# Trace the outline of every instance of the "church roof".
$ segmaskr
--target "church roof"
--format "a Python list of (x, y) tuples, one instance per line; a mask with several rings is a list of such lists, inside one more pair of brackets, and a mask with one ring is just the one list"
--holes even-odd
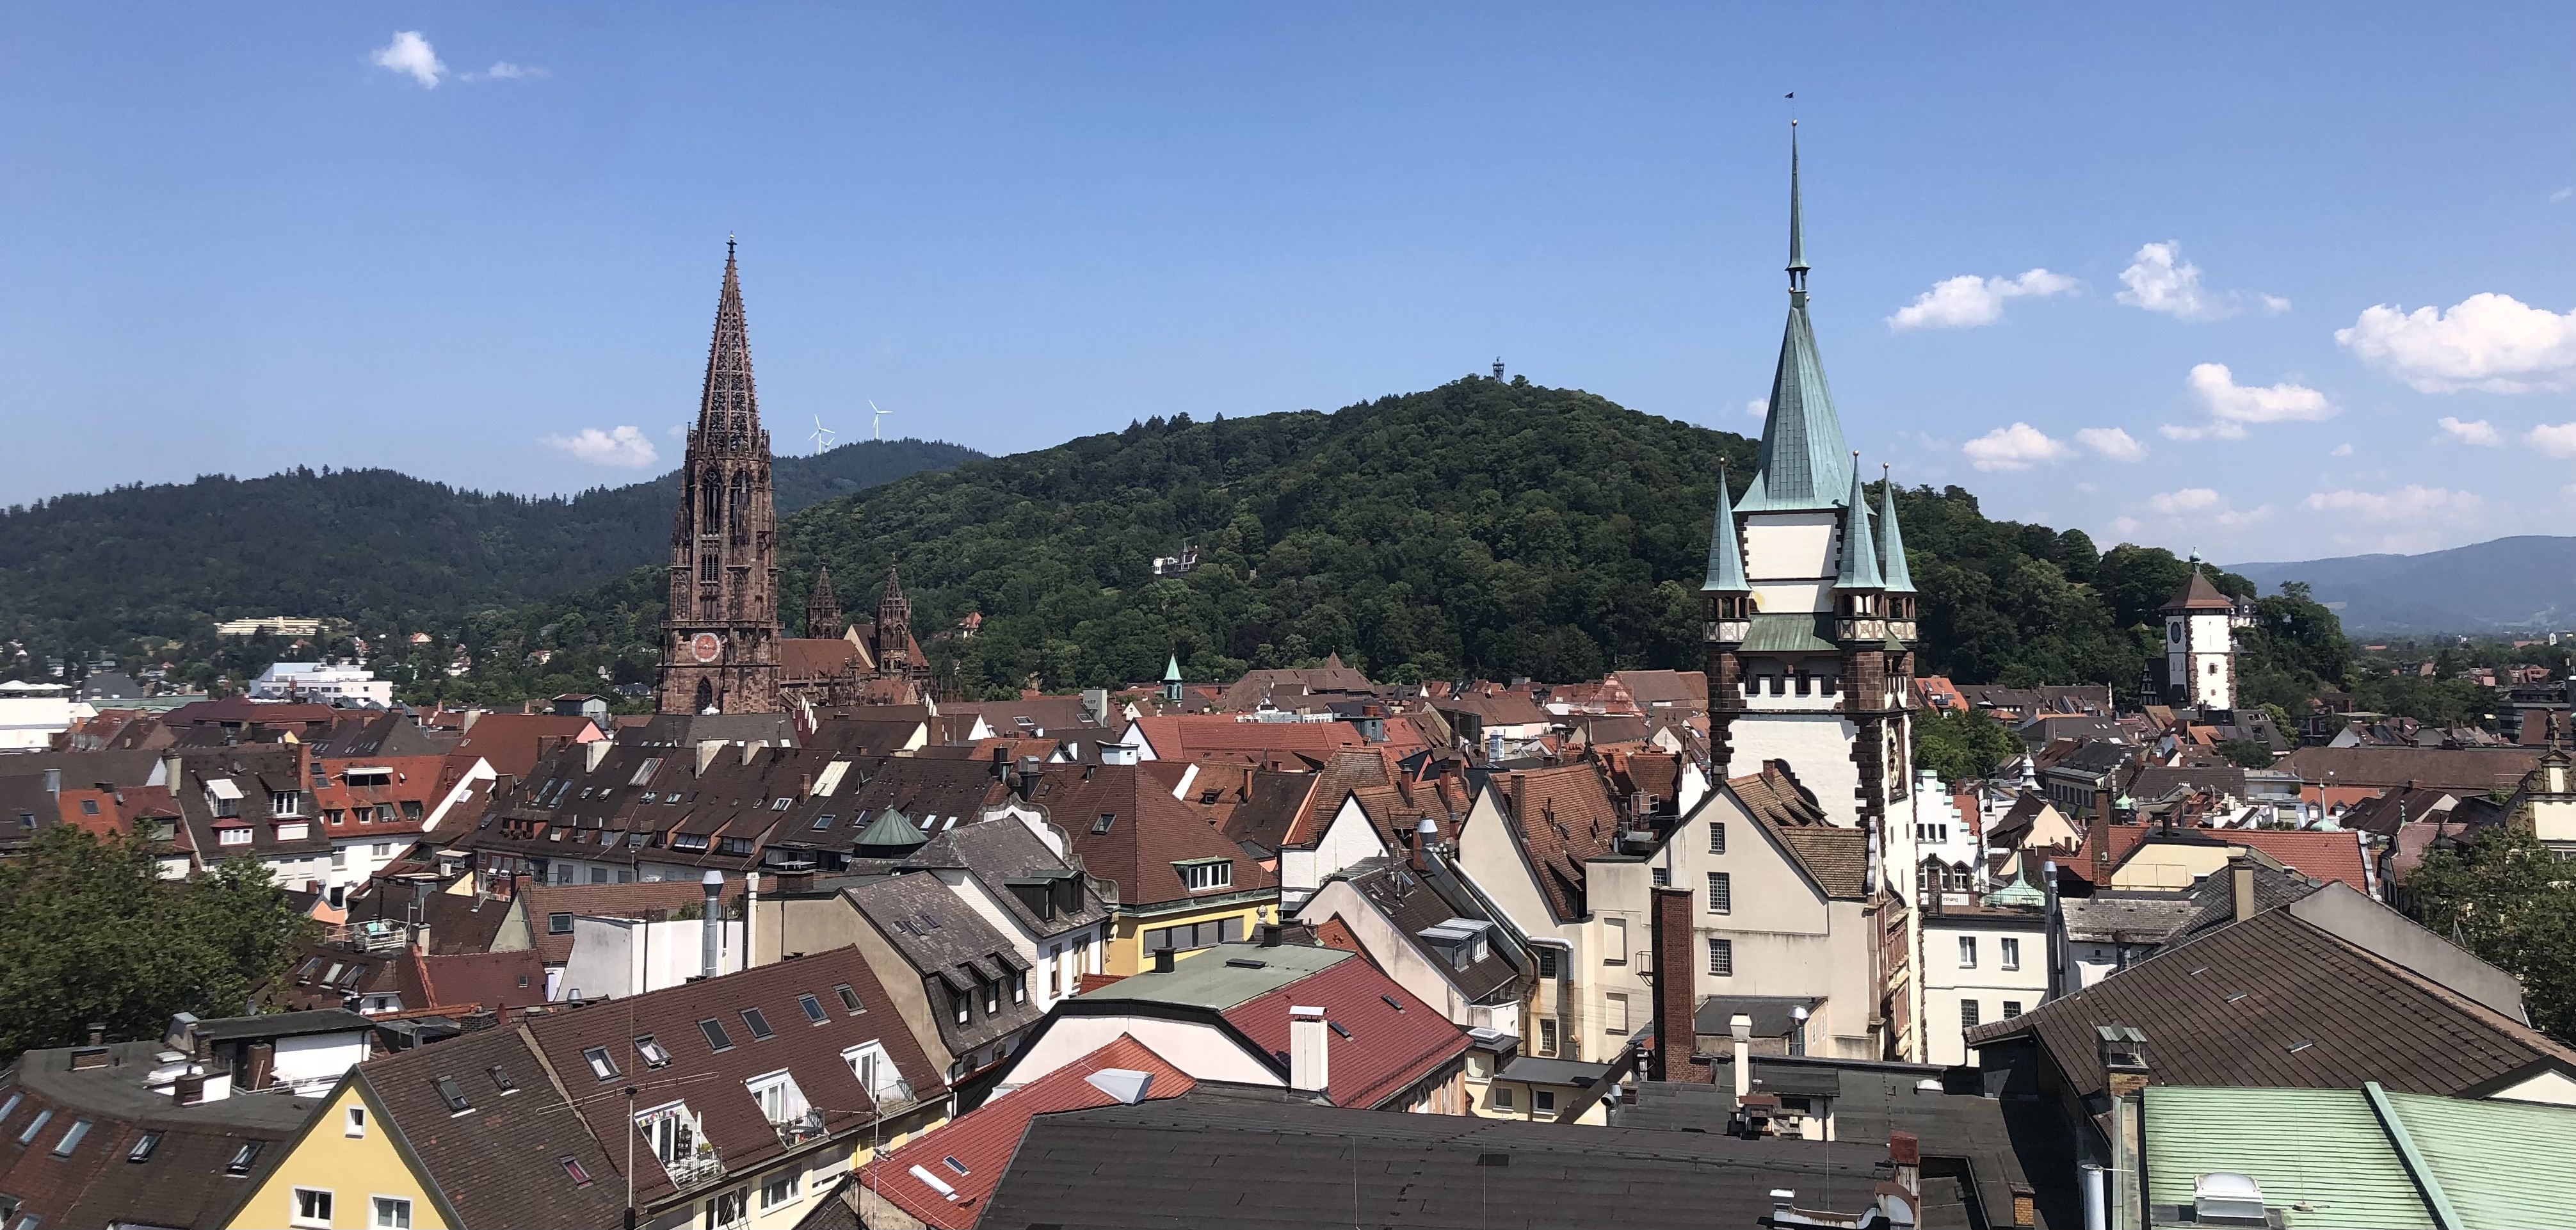
[(1751, 589), (1745, 573), (1730, 492), (1723, 469), (1721, 469), (1718, 504), (1712, 528), (1703, 592), (1745, 592)]
[(1181, 682), (1183, 678), (1175, 653), (1170, 657), (1163, 680), (1168, 683)]
[(1739, 508), (1747, 511), (1828, 509), (1840, 505), (1851, 464), (1817, 349), (1808, 312), (1795, 135), (1793, 129), (1791, 228), (1791, 303), (1759, 451), (1760, 467)]
[(1879, 523), (1880, 540), (1883, 559), (1883, 576), (1885, 589), (1892, 593), (1914, 593), (1915, 588), (1910, 576), (1897, 516), (1892, 478), (1883, 472), (1882, 495), (1882, 510)]
[(2195, 566), (2186, 585), (2161, 609), (2165, 612), (2179, 612), (2200, 610), (2233, 611), (2233, 603)]
[(1883, 589), (1879, 556), (1871, 531), (1869, 514), (1862, 485), (1862, 474), (1855, 463), (1850, 476), (1845, 533), (1836, 584), (1839, 589)]

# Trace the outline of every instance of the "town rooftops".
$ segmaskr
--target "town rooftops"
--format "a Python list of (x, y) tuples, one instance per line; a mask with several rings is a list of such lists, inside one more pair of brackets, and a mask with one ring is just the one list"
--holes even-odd
[[(395, 1129), (390, 1135), (428, 1177), (443, 1221), (451, 1227), (614, 1226), (624, 1217), (626, 1190), (619, 1168), (625, 1155), (624, 1098), (605, 1099), (611, 1115), (585, 1114), (575, 1100), (593, 1095), (585, 1068), (562, 1073), (563, 1085), (551, 1079), (525, 1028), (505, 1027), (480, 1031), (366, 1062), (351, 1073), (379, 1117)], [(649, 1152), (638, 1152), (640, 1194), (658, 1178)], [(622, 1146), (614, 1153), (602, 1148), (601, 1131)], [(466, 1105), (461, 1111), (440, 1084), (443, 1080)], [(310, 1130), (337, 1131), (336, 1125), (316, 1122)]]
[(985, 1215), (987, 1226), (1054, 1225), (1070, 1230), (1132, 1230), (1141, 1214), (1196, 1230), (1344, 1224), (1357, 1204), (1361, 1224), (1451, 1227), (1556, 1224), (1572, 1219), (1641, 1230), (1721, 1230), (1768, 1225), (1775, 1189), (1795, 1189), (1800, 1205), (1823, 1206), (1830, 1182), (1841, 1206), (1862, 1207), (1889, 1152), (1885, 1143), (1746, 1140), (1715, 1134), (1561, 1125), (1459, 1116), (1385, 1114), (1311, 1105), (1294, 1093), (1204, 1084), (1187, 1096), (1045, 1116), (1033, 1121)]

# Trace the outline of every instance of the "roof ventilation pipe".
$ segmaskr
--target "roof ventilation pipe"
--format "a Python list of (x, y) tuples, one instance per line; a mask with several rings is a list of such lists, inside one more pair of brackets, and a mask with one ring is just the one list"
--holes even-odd
[(720, 899), (723, 883), (723, 873), (711, 868), (702, 875), (701, 884), (703, 896), (702, 928), (702, 977), (713, 978), (719, 973), (723, 921)]

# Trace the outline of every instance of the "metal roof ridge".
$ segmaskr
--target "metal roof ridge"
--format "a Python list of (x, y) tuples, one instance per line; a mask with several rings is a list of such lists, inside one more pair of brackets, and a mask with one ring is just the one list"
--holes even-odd
[(2419, 1150), (2383, 1086), (2375, 1080), (2365, 1082), (2362, 1092), (2441, 1230), (2467, 1230), (2467, 1224), (2452, 1206), (2429, 1162)]

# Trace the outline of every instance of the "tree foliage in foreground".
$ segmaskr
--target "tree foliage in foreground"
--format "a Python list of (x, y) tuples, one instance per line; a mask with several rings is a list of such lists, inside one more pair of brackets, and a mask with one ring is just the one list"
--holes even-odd
[(2022, 740), (1984, 710), (1974, 709), (1964, 712), (1918, 710), (1914, 722), (1914, 764), (1935, 771), (1944, 782), (1985, 778), (2026, 750)]
[(0, 1057), (35, 1048), (77, 1044), (93, 1021), (105, 1024), (112, 1038), (156, 1037), (179, 1010), (209, 1017), (242, 1014), (255, 990), (283, 972), (314, 926), (254, 861), (234, 860), (189, 881), (162, 880), (149, 851), (137, 841), (100, 838), (67, 824), (47, 829), (21, 855), (0, 867)]
[(2434, 850), (2406, 880), (2416, 919), (2436, 933), (2456, 939), (2474, 954), (2521, 979), (2532, 1024), (2562, 1043), (2576, 1046), (2576, 864), (2560, 858), (2521, 824), (2507, 823), (2485, 828), (2465, 851)]

